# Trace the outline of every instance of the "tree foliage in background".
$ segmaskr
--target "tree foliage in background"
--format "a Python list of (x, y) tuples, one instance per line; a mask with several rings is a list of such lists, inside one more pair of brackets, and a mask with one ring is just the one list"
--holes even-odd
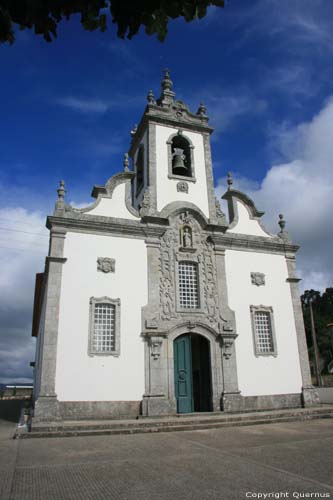
[(207, 12), (207, 7), (211, 6), (224, 7), (225, 0), (95, 0), (0, 0), (0, 41), (13, 43), (15, 39), (14, 32), (15, 27), (22, 29), (34, 29), (35, 34), (42, 35), (48, 41), (57, 36), (57, 26), (64, 19), (68, 19), (75, 14), (80, 15), (83, 28), (90, 31), (97, 30), (106, 31), (108, 17), (110, 12), (112, 21), (117, 27), (117, 35), (121, 38), (127, 37), (131, 39), (139, 30), (141, 26), (145, 26), (145, 30), (148, 35), (156, 33), (158, 40), (163, 41), (167, 33), (168, 20), (182, 17), (187, 21), (203, 18)]
[(328, 328), (326, 324), (333, 323), (333, 288), (327, 288), (325, 292), (322, 295), (319, 291), (311, 290), (306, 290), (301, 298), (307, 341), (311, 362), (313, 359), (313, 344), (311, 330), (310, 312), (309, 305), (309, 300), (311, 300), (312, 304), (315, 326), (317, 337), (318, 348), (322, 364), (321, 368), (323, 373), (327, 372), (327, 366), (333, 359), (333, 328)]

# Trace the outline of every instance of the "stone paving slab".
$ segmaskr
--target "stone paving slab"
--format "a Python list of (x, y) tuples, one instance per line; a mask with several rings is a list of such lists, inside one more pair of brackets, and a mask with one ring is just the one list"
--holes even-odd
[[(176, 500), (246, 500), (246, 492), (289, 492), (291, 498), (294, 491), (305, 493), (328, 493), (333, 499), (333, 458), (332, 454), (333, 434), (333, 420), (316, 420), (312, 421), (234, 428), (178, 433), (88, 437), (83, 439), (69, 438), (26, 440), (11, 440), (9, 432), (0, 434), (0, 470), (4, 475), (10, 468), (14, 474), (9, 488), (0, 496), (1, 500)], [(11, 456), (11, 463), (7, 467), (4, 455)]]

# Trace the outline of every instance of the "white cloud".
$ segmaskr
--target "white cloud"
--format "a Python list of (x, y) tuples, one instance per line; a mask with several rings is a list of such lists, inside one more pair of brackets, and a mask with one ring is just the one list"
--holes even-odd
[(87, 96), (83, 95), (79, 97), (71, 95), (57, 97), (53, 98), (53, 104), (59, 105), (72, 111), (88, 115), (102, 115), (111, 109), (124, 109), (134, 107), (142, 106), (142, 95), (133, 96), (120, 93), (112, 98), (113, 99)]
[(35, 273), (44, 271), (44, 258), (47, 253), (48, 245), (47, 231), (44, 227), (46, 221), (40, 212), (30, 212), (21, 207), (0, 209), (0, 257), (2, 265), (0, 280), (0, 293), (1, 297), (0, 312), (0, 382), (6, 382), (31, 379), (32, 373), (28, 363), (34, 359), (34, 341), (31, 337), (31, 328)]
[[(299, 270), (304, 281), (303, 288), (316, 288), (321, 290), (333, 285), (333, 268), (332, 264), (333, 230), (332, 218), (333, 208), (333, 170), (332, 166), (333, 150), (333, 98), (329, 98), (323, 108), (311, 121), (289, 129), (284, 128), (283, 132), (280, 137), (280, 147), (285, 157), (285, 162), (271, 167), (258, 188), (249, 186), (249, 180), (235, 176), (235, 186), (239, 189), (243, 189), (253, 198), (259, 209), (267, 210), (264, 221), (271, 232), (278, 232), (277, 219), (279, 213), (283, 213), (287, 222), (287, 227), (294, 241), (302, 246), (299, 255)], [(220, 178), (217, 189), (218, 194), (224, 191), (225, 181)]]
[(95, 114), (102, 114), (106, 112), (109, 107), (109, 103), (100, 99), (78, 98), (71, 96), (59, 98), (55, 101), (59, 104), (74, 111), (82, 113)]

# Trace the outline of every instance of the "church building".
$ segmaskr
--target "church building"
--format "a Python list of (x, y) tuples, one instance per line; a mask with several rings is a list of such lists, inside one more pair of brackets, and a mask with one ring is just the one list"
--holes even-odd
[(92, 194), (96, 201), (86, 208), (76, 210), (65, 202), (65, 184), (61, 181), (54, 213), (46, 219), (51, 241), (44, 272), (37, 275), (32, 335), (37, 337), (34, 383), (35, 421), (49, 421), (63, 419), (93, 419), (182, 414), (196, 412), (239, 412), (316, 405), (319, 397), (312, 386), (294, 257), (299, 247), (290, 241), (283, 216), (279, 215), (280, 231), (276, 235), (268, 232), (260, 222), (263, 214), (246, 194), (234, 189), (231, 174), (223, 197), (228, 207), (228, 221), (215, 195), (210, 143), (211, 129), (203, 103), (194, 114), (181, 100), (176, 100), (172, 82), (167, 69), (162, 82), (161, 96), (156, 100), (151, 90), (140, 123), (131, 133), (131, 143), (125, 156), (123, 170), (109, 179), (105, 185), (94, 185)]

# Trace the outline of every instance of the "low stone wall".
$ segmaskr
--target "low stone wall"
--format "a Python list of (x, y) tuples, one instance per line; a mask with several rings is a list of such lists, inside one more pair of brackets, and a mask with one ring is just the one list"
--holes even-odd
[(317, 388), (316, 386), (316, 390), (320, 398), (320, 402), (323, 404), (333, 404), (333, 387), (329, 387)]
[(90, 401), (76, 402), (59, 402), (59, 409), (61, 417), (66, 420), (104, 419), (136, 418), (141, 412), (141, 401), (114, 401), (110, 402)]

